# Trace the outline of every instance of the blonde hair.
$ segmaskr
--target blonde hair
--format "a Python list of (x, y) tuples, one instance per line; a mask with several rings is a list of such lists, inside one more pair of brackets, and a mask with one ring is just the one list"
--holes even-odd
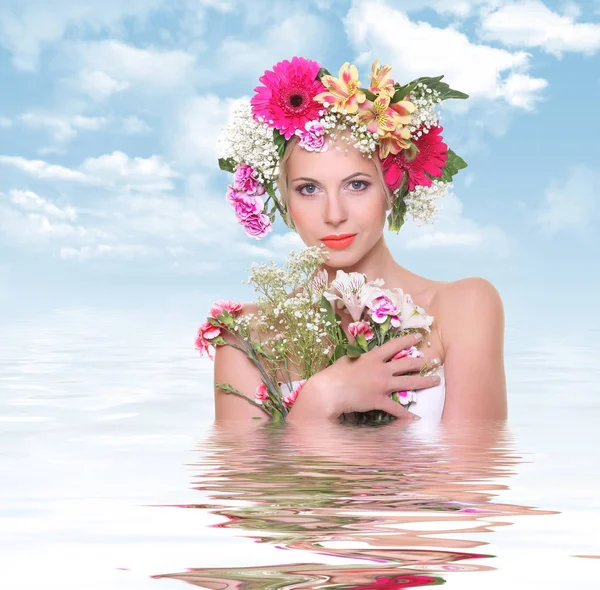
[[(293, 136), (288, 142), (279, 166), (279, 175), (277, 181), (277, 187), (286, 213), (285, 218), (285, 222), (291, 229), (295, 229), (289, 210), (288, 189), (288, 175), (287, 164), (290, 157), (299, 140), (297, 136)], [(375, 165), (376, 171), (385, 195), (386, 203), (386, 208), (388, 211), (392, 208), (394, 197), (386, 183), (380, 159), (375, 152), (371, 158)]]

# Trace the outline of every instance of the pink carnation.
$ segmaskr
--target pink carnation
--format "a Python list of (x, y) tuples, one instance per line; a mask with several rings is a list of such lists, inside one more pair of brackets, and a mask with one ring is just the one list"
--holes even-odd
[(257, 388), (255, 394), (255, 400), (257, 403), (262, 405), (264, 400), (265, 401), (269, 400), (269, 397), (267, 388), (265, 384), (261, 383)]
[(256, 239), (261, 239), (273, 229), (269, 217), (264, 214), (253, 214), (245, 218), (242, 222), (247, 235)]
[(414, 346), (412, 346), (407, 349), (402, 350), (395, 354), (393, 358), (395, 360), (403, 358), (421, 358), (425, 355)]
[(292, 407), (296, 400), (300, 391), (306, 383), (306, 380), (300, 380), (296, 386), (288, 395), (283, 397), (284, 404), (288, 409)]
[(214, 346), (211, 341), (220, 336), (221, 332), (220, 328), (214, 326), (207, 321), (200, 325), (195, 343), (195, 348), (202, 354), (206, 353), (212, 361), (213, 357)]
[(393, 316), (397, 318), (399, 309), (392, 303), (388, 297), (382, 295), (367, 304), (371, 312), (372, 319), (377, 323), (381, 324), (385, 322), (388, 316)]
[(255, 169), (246, 164), (241, 164), (236, 170), (234, 174), (234, 183), (233, 187), (238, 190), (246, 193), (250, 195), (262, 196), (265, 192), (265, 186), (255, 178)]
[(413, 389), (408, 391), (403, 391), (397, 392), (400, 400), (401, 405), (407, 405), (417, 400), (417, 394)]
[(229, 185), (226, 197), (228, 202), (232, 205), (239, 221), (243, 223), (245, 219), (251, 216), (255, 216), (261, 214), (263, 210), (263, 202), (261, 198), (249, 194), (243, 191), (236, 189), (234, 185)]
[(327, 151), (328, 147), (325, 138), (325, 128), (319, 121), (309, 121), (305, 124), (304, 129), (297, 129), (295, 133), (300, 139), (299, 142), (299, 146), (308, 151), (323, 152)]
[(355, 338), (360, 334), (364, 334), (365, 338), (367, 341), (371, 340), (374, 336), (370, 326), (369, 322), (362, 320), (364, 321), (353, 322), (349, 324), (348, 329), (351, 335)]
[(225, 311), (227, 311), (231, 316), (235, 316), (241, 311), (243, 307), (243, 303), (234, 303), (228, 300), (222, 300), (222, 299), (215, 302), (208, 312), (210, 316), (215, 319)]

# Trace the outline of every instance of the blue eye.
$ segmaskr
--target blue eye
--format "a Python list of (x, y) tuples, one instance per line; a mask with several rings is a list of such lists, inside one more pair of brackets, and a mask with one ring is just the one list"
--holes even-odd
[(296, 189), (299, 193), (303, 195), (310, 196), (315, 194), (317, 189), (316, 185), (312, 184), (305, 184), (301, 186), (300, 186)]
[(367, 182), (362, 180), (355, 180), (351, 182), (349, 186), (350, 186), (351, 190), (356, 191), (362, 191), (367, 189), (370, 185), (371, 184)]

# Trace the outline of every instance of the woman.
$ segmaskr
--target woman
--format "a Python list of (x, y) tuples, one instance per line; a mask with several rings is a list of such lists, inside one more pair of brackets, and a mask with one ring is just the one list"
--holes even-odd
[[(390, 78), (391, 68), (373, 63), (369, 89), (361, 88), (356, 68), (344, 63), (337, 79), (322, 70), (316, 62), (295, 57), (291, 62), (281, 62), (264, 75), (251, 103), (252, 121), (238, 122), (229, 128), (229, 148), (220, 166), (237, 174), (227, 197), (248, 234), (260, 239), (271, 230), (262, 195), (267, 194), (273, 211), (278, 210), (307, 246), (325, 245), (330, 256), (324, 265), (331, 281), (338, 270), (363, 273), (369, 281), (380, 277), (388, 288), (398, 287), (412, 296), (413, 302), (435, 318), (425, 345), (419, 345), (424, 357), (393, 359), (395, 354), (417, 344), (414, 335), (393, 340), (353, 360), (345, 356), (307, 380), (287, 419), (293, 421), (337, 420), (344, 413), (380, 409), (406, 421), (416, 416), (442, 417), (444, 421), (506, 418), (506, 391), (503, 358), (504, 315), (502, 302), (493, 284), (479, 277), (443, 283), (417, 275), (395, 261), (385, 242), (384, 231), (386, 216), (392, 229), (399, 230), (406, 212), (423, 219), (432, 209), (432, 198), (465, 163), (443, 144), (433, 106), (445, 98), (465, 98), (435, 78), (424, 78), (402, 87)], [(245, 393), (254, 391), (261, 381), (259, 373), (243, 353), (229, 346), (218, 346), (215, 362), (215, 382), (225, 382)], [(263, 415), (261, 410), (237, 397), (215, 389), (216, 420), (245, 419)], [(417, 402), (410, 412), (389, 397), (392, 392), (417, 390)], [(439, 365), (438, 376), (422, 376), (418, 373), (426, 362)], [(342, 316), (342, 328), (347, 331), (350, 319)], [(254, 305), (244, 305), (245, 313), (257, 311)]]

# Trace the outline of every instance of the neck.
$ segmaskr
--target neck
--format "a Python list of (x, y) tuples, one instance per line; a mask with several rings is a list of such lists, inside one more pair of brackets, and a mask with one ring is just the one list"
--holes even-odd
[[(394, 259), (386, 244), (383, 235), (372, 249), (359, 261), (354, 265), (340, 269), (347, 273), (356, 272), (366, 275), (367, 281), (373, 280), (377, 278), (383, 279), (386, 284), (393, 284), (394, 280), (403, 269)], [(327, 270), (330, 282), (335, 279), (337, 268), (330, 267), (325, 264), (323, 268)]]

